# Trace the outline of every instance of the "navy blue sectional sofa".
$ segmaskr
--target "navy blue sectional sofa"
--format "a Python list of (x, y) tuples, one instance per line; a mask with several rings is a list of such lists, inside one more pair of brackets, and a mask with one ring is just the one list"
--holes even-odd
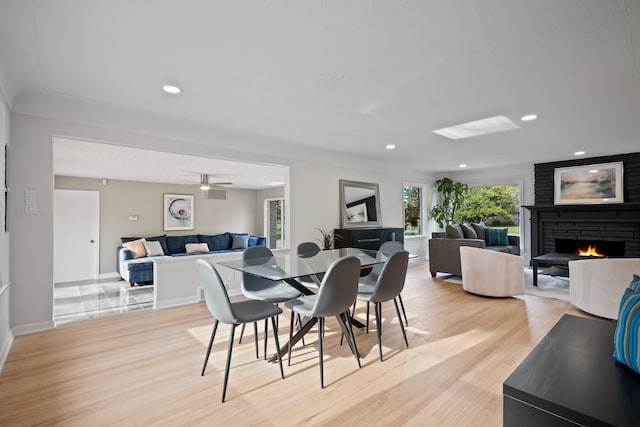
[[(225, 233), (210, 235), (197, 234), (178, 236), (171, 236), (163, 235), (143, 238), (147, 241), (158, 241), (162, 248), (165, 257), (189, 256), (198, 254), (213, 253), (236, 252), (242, 251), (249, 246), (266, 246), (266, 238), (262, 236), (254, 236), (247, 233)], [(132, 284), (149, 284), (153, 282), (153, 257), (145, 256), (135, 258), (132, 251), (122, 246), (118, 246), (117, 251), (118, 257), (117, 270), (121, 277)], [(186, 244), (201, 244), (206, 243), (209, 251), (187, 253)], [(139, 237), (121, 237), (122, 244), (141, 239)]]

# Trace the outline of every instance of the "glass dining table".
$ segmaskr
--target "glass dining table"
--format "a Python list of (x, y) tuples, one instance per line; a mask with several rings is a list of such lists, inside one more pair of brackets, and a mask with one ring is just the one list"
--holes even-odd
[[(285, 282), (305, 295), (314, 295), (318, 289), (310, 286), (302, 278), (313, 278), (315, 283), (319, 286), (321, 282), (320, 278), (329, 268), (333, 262), (340, 258), (348, 256), (354, 256), (359, 259), (362, 270), (369, 269), (375, 265), (384, 263), (388, 257), (378, 251), (353, 248), (341, 248), (343, 249), (323, 250), (315, 254), (299, 255), (292, 253), (274, 255), (270, 257), (219, 262), (217, 264), (222, 266), (270, 280)], [(293, 336), (290, 343), (286, 343), (279, 350), (281, 355), (288, 353), (289, 345), (294, 346), (316, 323), (316, 318), (309, 318)], [(353, 326), (361, 328), (366, 326), (356, 319), (351, 318)], [(275, 353), (269, 360), (277, 361)], [(355, 353), (355, 348), (351, 351)], [(351, 347), (350, 341), (347, 341)]]

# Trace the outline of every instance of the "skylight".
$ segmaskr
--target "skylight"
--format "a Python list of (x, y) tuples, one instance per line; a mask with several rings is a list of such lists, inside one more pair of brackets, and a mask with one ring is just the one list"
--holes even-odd
[(436, 130), (433, 132), (445, 137), (456, 140), (492, 133), (515, 129), (519, 128), (519, 126), (512, 122), (509, 118), (500, 115), (461, 124)]

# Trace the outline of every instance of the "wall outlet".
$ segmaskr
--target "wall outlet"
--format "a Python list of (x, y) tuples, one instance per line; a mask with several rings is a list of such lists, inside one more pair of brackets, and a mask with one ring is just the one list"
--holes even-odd
[(35, 215), (37, 212), (37, 202), (36, 191), (34, 190), (26, 190), (25, 193), (25, 213), (31, 215)]

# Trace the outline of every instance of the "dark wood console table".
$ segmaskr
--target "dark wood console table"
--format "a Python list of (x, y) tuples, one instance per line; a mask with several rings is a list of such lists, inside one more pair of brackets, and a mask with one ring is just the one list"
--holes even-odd
[(386, 241), (398, 241), (403, 243), (404, 239), (404, 228), (366, 228), (346, 229), (343, 228), (334, 230), (334, 248), (344, 248), (351, 247), (372, 250), (378, 250), (382, 243)]
[(504, 427), (563, 426), (640, 426), (640, 376), (613, 359), (613, 339), (616, 323), (608, 320), (564, 315), (552, 329), (503, 383), (503, 423)]

